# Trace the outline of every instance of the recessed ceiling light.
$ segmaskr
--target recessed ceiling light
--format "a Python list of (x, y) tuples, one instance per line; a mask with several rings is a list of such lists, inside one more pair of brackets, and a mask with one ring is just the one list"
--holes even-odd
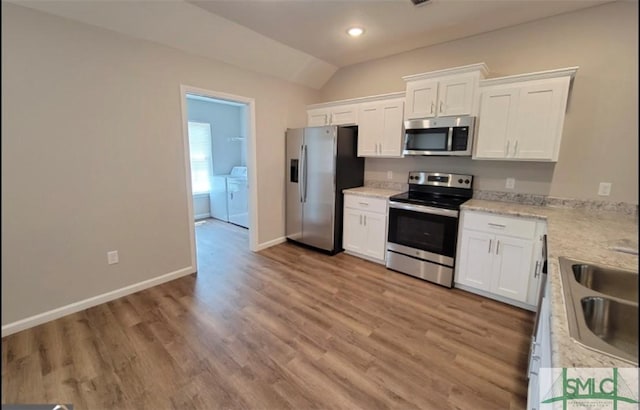
[(352, 37), (358, 37), (364, 33), (364, 29), (359, 27), (352, 27), (347, 30), (347, 33)]

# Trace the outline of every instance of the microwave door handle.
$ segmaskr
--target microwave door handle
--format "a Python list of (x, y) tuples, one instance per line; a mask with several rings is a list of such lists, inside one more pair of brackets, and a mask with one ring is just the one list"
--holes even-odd
[(453, 133), (454, 128), (453, 127), (449, 127), (448, 133), (447, 144), (447, 151), (450, 152), (452, 151)]

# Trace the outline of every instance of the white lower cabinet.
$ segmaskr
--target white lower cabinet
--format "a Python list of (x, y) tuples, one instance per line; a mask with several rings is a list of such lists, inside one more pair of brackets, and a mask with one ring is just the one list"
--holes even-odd
[(463, 210), (460, 227), (458, 244), (457, 263), (455, 274), (455, 286), (473, 292), (522, 307), (534, 310), (542, 265), (542, 238), (545, 227), (544, 223), (529, 219), (502, 216)]
[(343, 248), (349, 253), (364, 257), (373, 261), (380, 263), (384, 263), (385, 259), (385, 253), (387, 221), (387, 199), (366, 197), (354, 195), (345, 194), (343, 226)]

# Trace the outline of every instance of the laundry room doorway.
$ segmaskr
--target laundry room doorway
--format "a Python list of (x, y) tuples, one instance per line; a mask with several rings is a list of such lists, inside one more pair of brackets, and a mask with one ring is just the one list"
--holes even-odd
[[(186, 156), (185, 160), (188, 175), (190, 216), (191, 226), (195, 226), (193, 234), (194, 248), (196, 244), (196, 229), (199, 236), (205, 235), (216, 236), (221, 230), (238, 229), (244, 230), (249, 248), (255, 250), (257, 237), (255, 230), (257, 215), (255, 204), (257, 193), (251, 182), (252, 172), (255, 168), (255, 157), (250, 155), (254, 142), (254, 104), (252, 99), (182, 86), (182, 98)], [(199, 228), (207, 223), (207, 228)], [(200, 236), (196, 245), (200, 245)]]

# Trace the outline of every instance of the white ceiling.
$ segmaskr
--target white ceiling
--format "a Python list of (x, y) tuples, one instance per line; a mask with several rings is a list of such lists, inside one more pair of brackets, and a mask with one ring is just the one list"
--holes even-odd
[[(270, 38), (340, 67), (395, 54), (405, 51), (453, 40), (579, 9), (605, 3), (612, 0), (435, 0), (415, 7), (410, 0), (252, 0), (235, 1), (213, 0), (187, 0), (204, 9), (242, 25)], [(352, 26), (365, 27), (366, 34), (358, 38), (347, 37), (346, 30)]]
[[(7, 0), (13, 3), (108, 29), (134, 37), (156, 42), (253, 71), (270, 75), (314, 88), (320, 88), (340, 67), (494, 30), (616, 0), (435, 0), (420, 6), (414, 6), (409, 0), (132, 0)], [(359, 38), (349, 38), (344, 31), (353, 24), (363, 26), (367, 32)]]

